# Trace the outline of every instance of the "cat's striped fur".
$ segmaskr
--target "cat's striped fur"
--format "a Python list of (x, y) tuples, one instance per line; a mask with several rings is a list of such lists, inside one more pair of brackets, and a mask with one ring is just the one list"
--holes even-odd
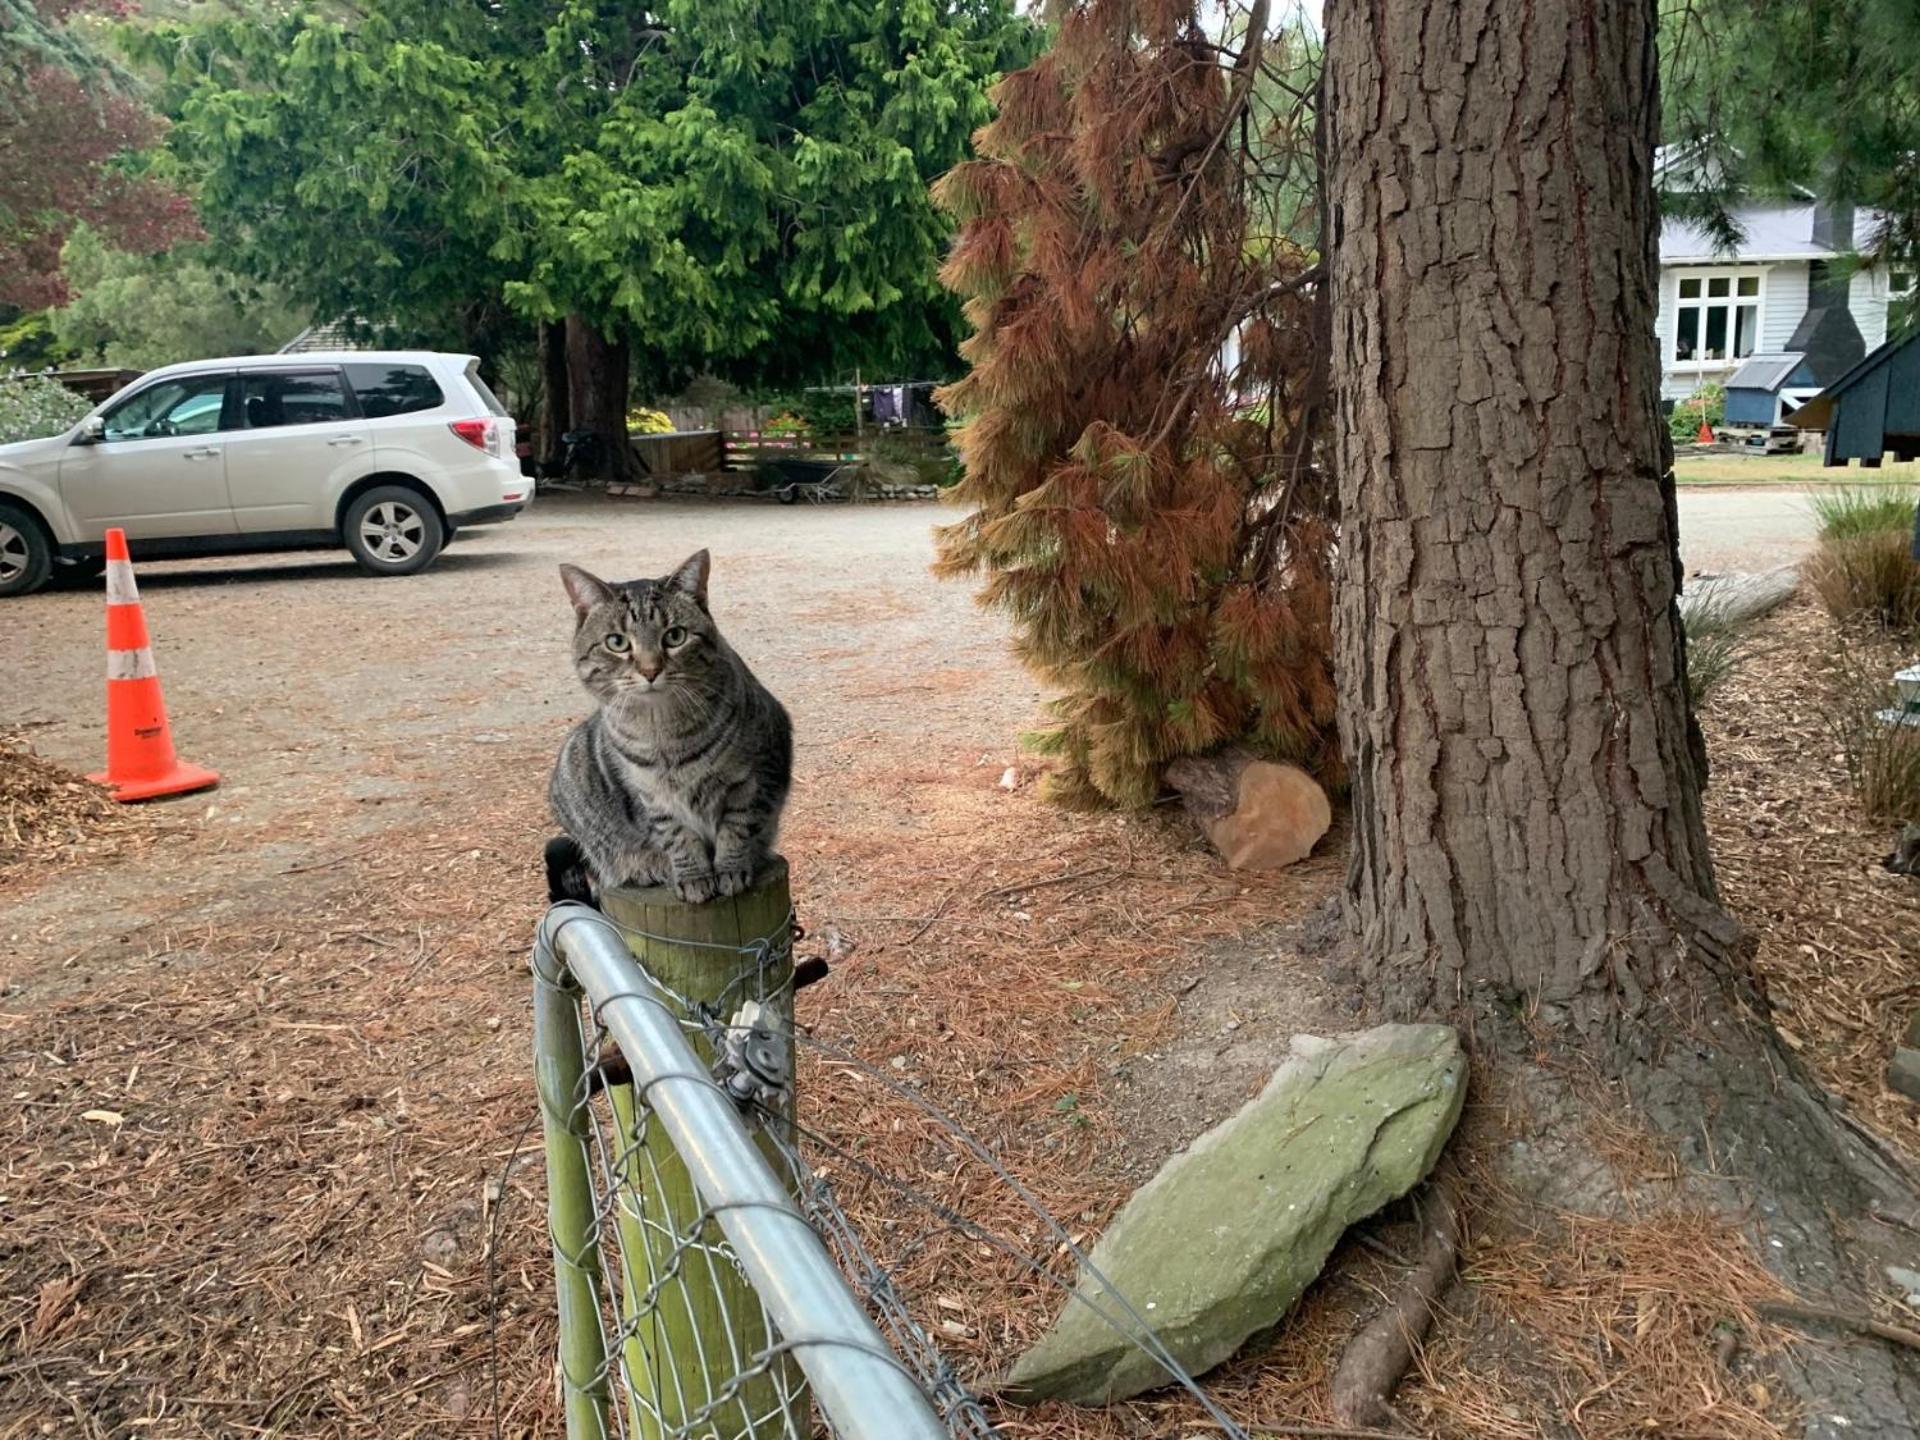
[(787, 713), (723, 639), (707, 608), (708, 553), (703, 549), (664, 578), (609, 584), (576, 567), (562, 565), (562, 580), (578, 616), (572, 652), (576, 671), (600, 708), (571, 732), (560, 753), (550, 786), (550, 804), (560, 825), (578, 846), (595, 889), (670, 883), (682, 899), (695, 903), (747, 890), (772, 852), (791, 777), (791, 727)]

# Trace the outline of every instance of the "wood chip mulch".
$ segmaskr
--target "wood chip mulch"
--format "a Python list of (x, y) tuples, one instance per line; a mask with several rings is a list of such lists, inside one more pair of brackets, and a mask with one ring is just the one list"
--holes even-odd
[(1920, 1153), (1920, 1105), (1886, 1089), (1886, 1067), (1897, 1039), (1920, 1006), (1920, 879), (1889, 873), (1879, 862), (1893, 847), (1897, 825), (1865, 819), (1854, 795), (1833, 721), (1837, 707), (1847, 704), (1838, 657), (1851, 645), (1854, 665), (1887, 675), (1916, 658), (1894, 640), (1845, 637), (1822, 608), (1803, 597), (1758, 624), (1748, 655), (1708, 697), (1701, 716), (1714, 768), (1705, 801), (1723, 899), (1758, 939), (1757, 958), (1783, 1035), (1823, 1083), (1846, 1099), (1860, 1117), (1909, 1153)]
[(0, 730), (0, 878), (17, 868), (62, 859), (118, 853), (144, 828), (140, 813), (114, 802), (103, 788), (33, 753), (23, 732)]

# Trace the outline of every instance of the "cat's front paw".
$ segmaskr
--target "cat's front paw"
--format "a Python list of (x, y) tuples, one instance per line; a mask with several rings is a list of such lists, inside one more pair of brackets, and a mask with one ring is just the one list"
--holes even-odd
[(755, 873), (751, 868), (721, 867), (716, 874), (716, 881), (719, 895), (729, 897), (739, 895), (751, 889), (755, 878)]
[(689, 871), (674, 875), (673, 888), (680, 899), (689, 904), (703, 904), (713, 899), (716, 893), (716, 877), (712, 871)]

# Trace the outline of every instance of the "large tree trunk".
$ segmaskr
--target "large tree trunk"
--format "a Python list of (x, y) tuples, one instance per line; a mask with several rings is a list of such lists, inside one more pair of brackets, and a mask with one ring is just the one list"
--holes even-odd
[(1338, 461), (1345, 532), (1338, 617), (1343, 729), (1354, 791), (1353, 909), (1368, 966), (1396, 968), (1393, 988), (1420, 1008), (1492, 992), (1563, 1008), (1583, 1031), (1611, 1033), (1734, 972), (1741, 934), (1718, 904), (1701, 815), (1699, 758), (1690, 744), (1668, 443), (1659, 425), (1655, 343), (1656, 219), (1650, 172), (1657, 113), (1651, 0), (1499, 0), (1474, 8), (1337, 0), (1329, 9), (1329, 175)]
[(626, 420), (630, 352), (625, 338), (609, 339), (581, 315), (572, 315), (566, 319), (566, 350), (571, 431), (590, 431), (598, 437), (596, 478), (615, 482), (644, 478), (629, 441)]
[[(1900, 1166), (1841, 1118), (1777, 1043), (1748, 965), (1749, 947), (1717, 897), (1700, 800), (1705, 761), (1687, 707), (1670, 449), (1659, 423), (1655, 342), (1656, 214), (1650, 171), (1658, 115), (1654, 0), (1483, 0), (1468, 7), (1417, 0), (1329, 0), (1324, 75), (1333, 380), (1342, 531), (1336, 623), (1342, 734), (1351, 770), (1354, 838), (1347, 906), (1362, 980), (1377, 1001), (1400, 1013), (1473, 1013), (1476, 1035), (1522, 1065), (1543, 1028), (1612, 1075), (1652, 1123), (1677, 1138), (1695, 1174), (1726, 1176), (1719, 1198), (1754, 1204), (1764, 1255), (1796, 1287), (1859, 1307), (1872, 1236), (1846, 1219), (1908, 1187)], [(1920, 1376), (1883, 1346), (1851, 1346), (1843, 1363), (1784, 1361), (1808, 1407), (1808, 1434), (1912, 1436)]]
[(557, 474), (562, 456), (560, 437), (571, 425), (571, 407), (565, 322), (541, 321), (537, 329), (537, 342), (542, 384), (541, 402), (536, 417), (534, 451), (538, 474)]

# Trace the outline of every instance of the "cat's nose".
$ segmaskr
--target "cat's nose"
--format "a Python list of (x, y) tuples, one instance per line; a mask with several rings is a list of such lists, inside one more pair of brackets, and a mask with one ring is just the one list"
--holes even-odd
[(651, 663), (642, 660), (636, 662), (636, 667), (644, 678), (650, 683), (656, 679), (662, 671), (664, 663), (658, 662)]

